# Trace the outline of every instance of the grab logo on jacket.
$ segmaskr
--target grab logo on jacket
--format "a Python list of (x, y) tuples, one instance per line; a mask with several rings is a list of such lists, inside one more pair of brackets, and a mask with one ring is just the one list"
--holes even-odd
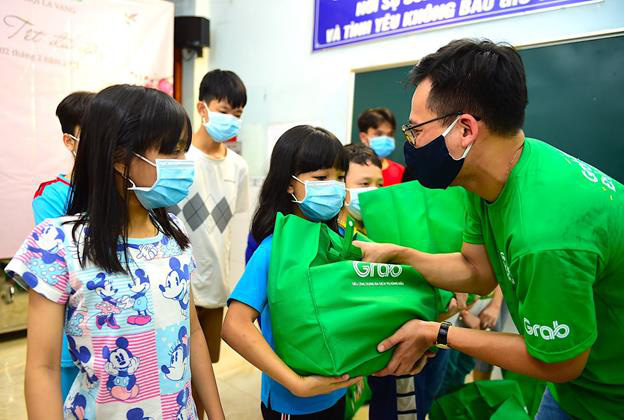
[(355, 261), (353, 261), (353, 267), (355, 272), (360, 278), (373, 277), (377, 277), (386, 278), (388, 277), (395, 278), (401, 275), (402, 271), (402, 266), (398, 265), (375, 263), (366, 263)]
[(525, 329), (528, 335), (544, 338), (542, 339), (547, 340), (553, 340), (557, 338), (562, 339), (567, 337), (570, 333), (570, 329), (568, 325), (564, 324), (559, 324), (559, 322), (555, 320), (552, 327), (544, 325), (544, 326), (538, 324), (532, 325), (530, 321), (525, 317), (524, 322)]

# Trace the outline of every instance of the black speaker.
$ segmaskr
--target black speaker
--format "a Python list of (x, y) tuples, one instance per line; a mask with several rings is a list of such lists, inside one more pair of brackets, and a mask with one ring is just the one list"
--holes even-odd
[(178, 48), (186, 48), (193, 49), (200, 52), (202, 47), (209, 47), (210, 45), (209, 20), (205, 18), (196, 16), (176, 16), (174, 22), (174, 45)]

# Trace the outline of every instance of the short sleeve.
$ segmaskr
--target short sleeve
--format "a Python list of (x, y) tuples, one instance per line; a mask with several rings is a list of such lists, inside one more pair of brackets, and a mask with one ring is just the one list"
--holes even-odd
[[(185, 223), (178, 217), (172, 213), (167, 213), (170, 219), (184, 234), (190, 241), (190, 237), (187, 230)], [(192, 250), (192, 244), (189, 243), (189, 247), (181, 252), (190, 254), (189, 273), (192, 273), (197, 267), (196, 261), (193, 255)], [(173, 238), (169, 238), (169, 240), (174, 240)]]
[(479, 207), (481, 204), (481, 199), (475, 194), (467, 191), (466, 198), (466, 205), (465, 224), (463, 236), (463, 241), (472, 244), (479, 245), (484, 243)]
[(53, 302), (64, 305), (67, 301), (71, 290), (69, 279), (69, 273), (67, 267), (65, 245), (65, 236), (58, 219), (48, 219), (34, 229), (24, 242), (5, 270), (20, 286), (26, 289), (32, 289)]
[(49, 194), (44, 194), (33, 199), (32, 207), (35, 223), (35, 225), (39, 225), (45, 220), (51, 218), (55, 218), (63, 216), (65, 213), (65, 204), (59, 199), (54, 200), (54, 197)]
[(241, 165), (240, 172), (238, 179), (238, 187), (236, 205), (235, 213), (241, 213), (247, 211), (249, 207), (249, 170), (247, 165), (243, 160), (243, 164)]
[(244, 272), (228, 300), (228, 305), (234, 300), (241, 302), (255, 309), (258, 313), (262, 313), (268, 302), (267, 295), (267, 288), (269, 273), (271, 249), (272, 249), (272, 236), (269, 236), (262, 242), (249, 261)]
[(519, 302), (519, 320), (522, 324), (519, 329), (524, 337), (529, 352), (533, 357), (548, 363), (558, 362), (572, 359), (590, 348), (597, 337), (596, 317), (593, 287), (599, 268), (599, 256), (591, 252), (568, 250), (555, 250), (528, 254), (512, 260), (510, 269), (517, 274), (516, 294)]

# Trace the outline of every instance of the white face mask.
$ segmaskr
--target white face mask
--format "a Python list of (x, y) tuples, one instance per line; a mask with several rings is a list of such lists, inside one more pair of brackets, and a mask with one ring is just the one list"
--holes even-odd
[(372, 187), (349, 188), (350, 200), (347, 205), (347, 209), (350, 215), (357, 220), (362, 222), (361, 208), (359, 198), (359, 194), (370, 191), (376, 190), (378, 187), (370, 186)]

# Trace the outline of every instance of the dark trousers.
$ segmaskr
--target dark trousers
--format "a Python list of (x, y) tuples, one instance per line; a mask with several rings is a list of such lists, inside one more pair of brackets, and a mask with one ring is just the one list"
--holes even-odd
[(270, 401), (269, 403), (269, 407), (266, 407), (263, 402), (261, 406), (262, 415), (264, 420), (344, 420), (346, 407), (345, 404), (345, 397), (342, 397), (335, 405), (323, 411), (305, 415), (294, 415), (276, 412), (270, 408)]
[(415, 376), (389, 377), (378, 378), (372, 376), (367, 379), (372, 392), (369, 413), (369, 420), (386, 420), (397, 419), (401, 416), (408, 419), (410, 414), (418, 420), (425, 420), (443, 380), (448, 360), (448, 350), (439, 349), (435, 358), (430, 359), (422, 372)]

